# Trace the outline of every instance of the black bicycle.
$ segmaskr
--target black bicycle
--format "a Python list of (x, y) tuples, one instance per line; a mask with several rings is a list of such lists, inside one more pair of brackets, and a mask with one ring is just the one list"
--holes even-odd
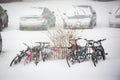
[(105, 39), (101, 39), (97, 41), (93, 41), (92, 39), (92, 45), (91, 43), (93, 52), (91, 53), (91, 57), (95, 67), (97, 66), (95, 65), (99, 62), (97, 61), (102, 59), (105, 60), (106, 59), (106, 55), (109, 53), (105, 53), (105, 51), (103, 47), (101, 42), (107, 40)]
[(68, 48), (73, 50), (67, 54), (66, 57), (67, 63), (69, 67), (75, 63), (78, 62), (78, 63), (83, 62), (89, 59), (89, 56), (87, 56), (91, 53), (88, 52), (89, 46), (89, 45), (87, 42), (85, 46), (80, 46), (77, 44), (77, 40), (81, 39), (83, 38), (77, 38), (79, 39), (74, 39), (75, 43), (76, 44), (72, 44), (70, 43), (72, 46)]

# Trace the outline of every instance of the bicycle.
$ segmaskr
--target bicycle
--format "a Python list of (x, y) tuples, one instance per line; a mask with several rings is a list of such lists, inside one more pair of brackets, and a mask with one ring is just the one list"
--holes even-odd
[[(85, 46), (80, 46), (77, 44), (77, 40), (81, 39), (83, 38), (79, 38), (74, 40), (75, 41), (74, 48), (71, 52), (69, 52), (66, 56), (67, 63), (69, 67), (75, 63), (78, 62), (78, 63), (83, 62), (87, 60), (88, 60), (88, 55), (91, 53), (88, 53), (89, 44), (87, 42)], [(72, 47), (69, 47), (69, 49), (72, 49)], [(73, 47), (73, 44), (72, 45)]]
[(105, 39), (101, 39), (97, 41), (92, 40), (92, 45), (91, 43), (93, 52), (91, 53), (91, 57), (95, 67), (97, 66), (95, 65), (99, 62), (97, 61), (103, 58), (104, 61), (106, 58), (107, 53), (105, 53), (105, 51), (103, 47), (101, 42), (107, 40)]
[[(18, 53), (17, 56), (13, 58), (13, 59), (10, 64), (10, 66), (11, 68), (13, 64), (15, 64), (20, 63), (22, 58), (26, 56), (27, 56), (27, 52), (31, 49), (29, 48), (31, 47), (27, 46), (27, 49), (22, 51), (21, 50), (19, 55)], [(25, 43), (22, 44), (27, 45)]]
[[(39, 63), (39, 60), (41, 48), (41, 44), (40, 42), (38, 46), (33, 46), (35, 47), (30, 48), (30, 50), (25, 60), (24, 64), (30, 63), (33, 59), (34, 60), (36, 65)], [(27, 43), (26, 46), (28, 46)], [(34, 42), (37, 43), (39, 42)]]
[(51, 49), (49, 44), (51, 43), (48, 42), (42, 42), (43, 46), (42, 44), (41, 51), (41, 57), (44, 63), (48, 58), (49, 58), (52, 53)]

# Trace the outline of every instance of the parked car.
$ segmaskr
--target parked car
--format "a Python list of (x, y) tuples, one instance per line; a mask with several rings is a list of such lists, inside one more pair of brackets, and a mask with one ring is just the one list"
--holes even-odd
[(92, 0), (95, 1), (116, 1), (114, 0)]
[(112, 27), (116, 27), (120, 28), (120, 6), (118, 7), (111, 12), (109, 12), (110, 16), (109, 17), (109, 26)]
[(3, 28), (8, 27), (8, 17), (7, 10), (5, 10), (1, 7), (3, 6), (0, 6), (0, 30), (1, 32)]
[(90, 28), (94, 28), (92, 27), (96, 26), (96, 14), (95, 10), (93, 10), (92, 6), (88, 5), (75, 5), (77, 6), (73, 6), (69, 11), (66, 12), (68, 13), (64, 13), (63, 22), (63, 24), (64, 28), (79, 29), (84, 28), (82, 29)]
[(23, 1), (21, 0), (0, 0), (0, 3), (4, 3), (16, 1)]
[(0, 32), (0, 54), (2, 51), (2, 37)]
[(21, 17), (20, 20), (20, 30), (46, 30), (50, 28), (55, 26), (56, 19), (54, 13), (47, 8), (45, 7), (33, 7), (25, 13), (28, 13), (26, 15)]

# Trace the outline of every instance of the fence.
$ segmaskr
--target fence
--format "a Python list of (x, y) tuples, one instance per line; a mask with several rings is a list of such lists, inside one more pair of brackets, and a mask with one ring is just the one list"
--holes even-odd
[(52, 48), (53, 58), (54, 59), (65, 59), (66, 57), (66, 55), (69, 51), (68, 47), (52, 47), (51, 50)]

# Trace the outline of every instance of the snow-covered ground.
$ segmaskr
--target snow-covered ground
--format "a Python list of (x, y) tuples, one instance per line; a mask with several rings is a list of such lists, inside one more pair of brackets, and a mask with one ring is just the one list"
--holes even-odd
[[(116, 6), (120, 5), (120, 1), (115, 1), (103, 2), (88, 0), (61, 0), (40, 0), (42, 1), (34, 2), (17, 2), (0, 4), (1, 5), (8, 11), (9, 19), (9, 24), (8, 28), (7, 28), (1, 32), (3, 40), (3, 51), (1, 55), (0, 56), (0, 80), (41, 80), (82, 80), (120, 80), (120, 53), (120, 49), (119, 51), (120, 45), (119, 46), (120, 36), (120, 29), (118, 28), (109, 28), (108, 22), (109, 18), (109, 16), (108, 12), (110, 11)], [(56, 24), (58, 25), (62, 24), (61, 15), (64, 10), (72, 6), (73, 5), (77, 5), (81, 4), (85, 4), (92, 5), (95, 10), (97, 13), (97, 25), (94, 29), (90, 29), (84, 30), (82, 31), (78, 30), (78, 36), (80, 36), (84, 38), (97, 40), (98, 39), (107, 38), (107, 39), (103, 44), (103, 45), (108, 53), (107, 60), (105, 61), (100, 61), (97, 65), (97, 67), (94, 67), (92, 61), (88, 61), (83, 63), (73, 65), (70, 69), (65, 60), (59, 60), (43, 62), (39, 62), (38, 66), (35, 66), (34, 62), (29, 64), (24, 66), (24, 65), (21, 61), (21, 64), (16, 65), (12, 67), (8, 67), (11, 61), (16, 55), (19, 51), (24, 49), (26, 48), (22, 43), (24, 42), (30, 45), (34, 45), (34, 42), (41, 41), (50, 41), (50, 40), (47, 35), (47, 31), (20, 31), (19, 28), (19, 18), (24, 12), (27, 8), (34, 6), (43, 6), (48, 7), (52, 10), (55, 11), (55, 15), (57, 16), (57, 20)]]

